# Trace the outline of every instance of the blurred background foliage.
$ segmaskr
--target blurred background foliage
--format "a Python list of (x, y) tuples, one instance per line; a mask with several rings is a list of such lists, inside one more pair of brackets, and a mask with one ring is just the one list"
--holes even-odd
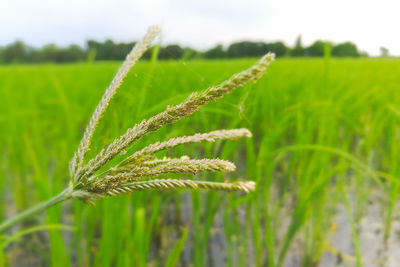
[[(176, 44), (172, 44), (160, 47), (158, 57), (161, 60), (185, 60), (198, 58), (210, 59), (259, 57), (269, 52), (273, 52), (279, 57), (322, 57), (324, 54), (324, 47), (329, 46), (332, 51), (331, 56), (336, 57), (363, 57), (368, 56), (365, 52), (361, 52), (354, 43), (347, 42), (336, 44), (326, 41), (318, 40), (306, 47), (302, 45), (301, 36), (299, 36), (294, 47), (290, 47), (280, 41), (271, 43), (247, 41), (235, 42), (226, 47), (219, 45), (205, 51), (201, 51), (188, 47), (182, 47)], [(67, 47), (61, 47), (54, 44), (49, 44), (39, 48), (32, 47), (22, 41), (16, 41), (4, 47), (0, 47), (0, 63), (30, 63), (53, 62), (61, 63), (66, 62), (116, 60), (123, 60), (135, 43), (117, 43), (111, 40), (107, 40), (103, 42), (92, 40), (88, 40), (84, 47), (73, 44)], [(382, 46), (381, 51), (382, 56), (389, 56), (389, 51)], [(145, 59), (150, 59), (151, 55), (148, 51), (144, 56)]]
[[(133, 151), (157, 140), (226, 128), (246, 127), (255, 134), (252, 139), (179, 147), (164, 154), (168, 156), (218, 157), (238, 163), (237, 171), (228, 176), (203, 174), (195, 178), (211, 180), (240, 179), (256, 180), (257, 191), (246, 196), (236, 193), (175, 191), (171, 192), (142, 192), (120, 197), (103, 199), (93, 206), (76, 201), (53, 207), (47, 211), (47, 216), (38, 216), (11, 231), (16, 232), (40, 225), (45, 229), (15, 240), (0, 251), (0, 262), (16, 265), (67, 266), (162, 266), (167, 265), (194, 266), (281, 266), (295, 256), (306, 266), (314, 266), (328, 255), (337, 261), (337, 256), (326, 250), (336, 230), (347, 229), (345, 225), (334, 226), (338, 208), (346, 206), (349, 216), (345, 220), (355, 229), (368, 208), (370, 198), (378, 194), (374, 202), (381, 207), (381, 216), (375, 218), (384, 225), (374, 243), (389, 247), (387, 240), (395, 234), (393, 224), (400, 215), (398, 209), (399, 183), (400, 139), (400, 111), (399, 76), (400, 64), (399, 60), (370, 58), (348, 59), (327, 57), (303, 59), (281, 58), (271, 65), (266, 76), (256, 84), (249, 84), (172, 126), (165, 127), (134, 144)], [(0, 155), (1, 159), (0, 172), (0, 220), (60, 192), (68, 181), (68, 163), (75, 151), (91, 113), (120, 64), (116, 62), (96, 62), (90, 63), (23, 65), (0, 66)], [(181, 101), (191, 92), (219, 83), (231, 75), (252, 65), (256, 59), (228, 59), (208, 61), (200, 59), (188, 61), (139, 62), (116, 95), (95, 136), (89, 158), (135, 123)], [(370, 256), (370, 249), (362, 247), (372, 242), (360, 242), (356, 231), (340, 237), (360, 263), (362, 255)], [(69, 225), (74, 229), (56, 229), (50, 225)], [(324, 56), (330, 50), (324, 46)]]

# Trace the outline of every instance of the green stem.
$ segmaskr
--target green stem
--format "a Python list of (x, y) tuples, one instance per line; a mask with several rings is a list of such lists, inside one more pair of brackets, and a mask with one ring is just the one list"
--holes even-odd
[(71, 198), (71, 188), (68, 188), (64, 190), (59, 194), (53, 197), (46, 201), (41, 202), (18, 214), (6, 220), (2, 223), (0, 225), (0, 233), (1, 233), (7, 230), (18, 223), (34, 215), (43, 211), (52, 206)]

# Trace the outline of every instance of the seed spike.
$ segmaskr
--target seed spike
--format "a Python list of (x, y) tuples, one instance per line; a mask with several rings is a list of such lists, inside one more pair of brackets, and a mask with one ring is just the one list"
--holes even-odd
[(165, 179), (161, 180), (155, 180), (134, 182), (125, 184), (111, 190), (105, 194), (109, 196), (114, 196), (136, 191), (151, 190), (151, 189), (158, 190), (185, 189), (191, 189), (195, 190), (202, 189), (209, 190), (234, 191), (242, 191), (248, 193), (255, 190), (255, 182), (251, 181), (244, 181), (246, 182), (239, 181), (231, 183), (216, 182), (200, 181), (187, 180), (171, 179)]

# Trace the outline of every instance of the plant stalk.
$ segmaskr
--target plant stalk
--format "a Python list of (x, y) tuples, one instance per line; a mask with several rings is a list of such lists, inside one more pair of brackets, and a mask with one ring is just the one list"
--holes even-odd
[(72, 192), (71, 188), (68, 188), (64, 190), (59, 194), (53, 197), (46, 201), (41, 202), (14, 216), (6, 220), (2, 223), (0, 225), (0, 233), (4, 232), (12, 227), (18, 223), (28, 218), (45, 210), (50, 207), (66, 200), (70, 199), (72, 196), (71, 192)]

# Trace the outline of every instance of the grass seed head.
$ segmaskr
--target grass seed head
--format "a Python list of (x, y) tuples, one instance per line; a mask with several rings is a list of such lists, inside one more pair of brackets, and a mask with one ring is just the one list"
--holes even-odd
[(274, 53), (269, 53), (260, 59), (258, 63), (248, 69), (236, 74), (220, 84), (199, 92), (194, 92), (183, 102), (175, 106), (167, 106), (166, 110), (154, 116), (135, 125), (103, 149), (85, 165), (84, 158), (89, 148), (94, 132), (110, 101), (128, 73), (137, 61), (151, 45), (153, 41), (160, 31), (160, 26), (152, 26), (142, 40), (138, 42), (128, 55), (97, 106), (87, 126), (78, 149), (70, 163), (71, 185), (73, 191), (72, 197), (88, 202), (92, 202), (100, 197), (118, 195), (130, 192), (152, 189), (173, 189), (178, 188), (201, 189), (250, 192), (255, 189), (255, 182), (226, 182), (220, 183), (201, 181), (166, 179), (159, 176), (171, 173), (187, 173), (196, 174), (203, 171), (216, 172), (225, 172), (235, 170), (236, 166), (231, 162), (219, 159), (191, 159), (187, 157), (168, 159), (170, 158), (159, 159), (155, 156), (156, 152), (172, 148), (180, 145), (205, 141), (213, 142), (219, 139), (236, 139), (240, 137), (252, 137), (250, 131), (246, 129), (220, 130), (206, 133), (174, 138), (163, 142), (156, 142), (132, 154), (114, 166), (100, 173), (98, 171), (118, 155), (123, 155), (132, 143), (150, 132), (156, 131), (167, 124), (173, 123), (196, 112), (200, 107), (218, 99), (229, 93), (233, 90), (251, 81), (256, 82), (265, 72), (268, 66), (274, 59)]

